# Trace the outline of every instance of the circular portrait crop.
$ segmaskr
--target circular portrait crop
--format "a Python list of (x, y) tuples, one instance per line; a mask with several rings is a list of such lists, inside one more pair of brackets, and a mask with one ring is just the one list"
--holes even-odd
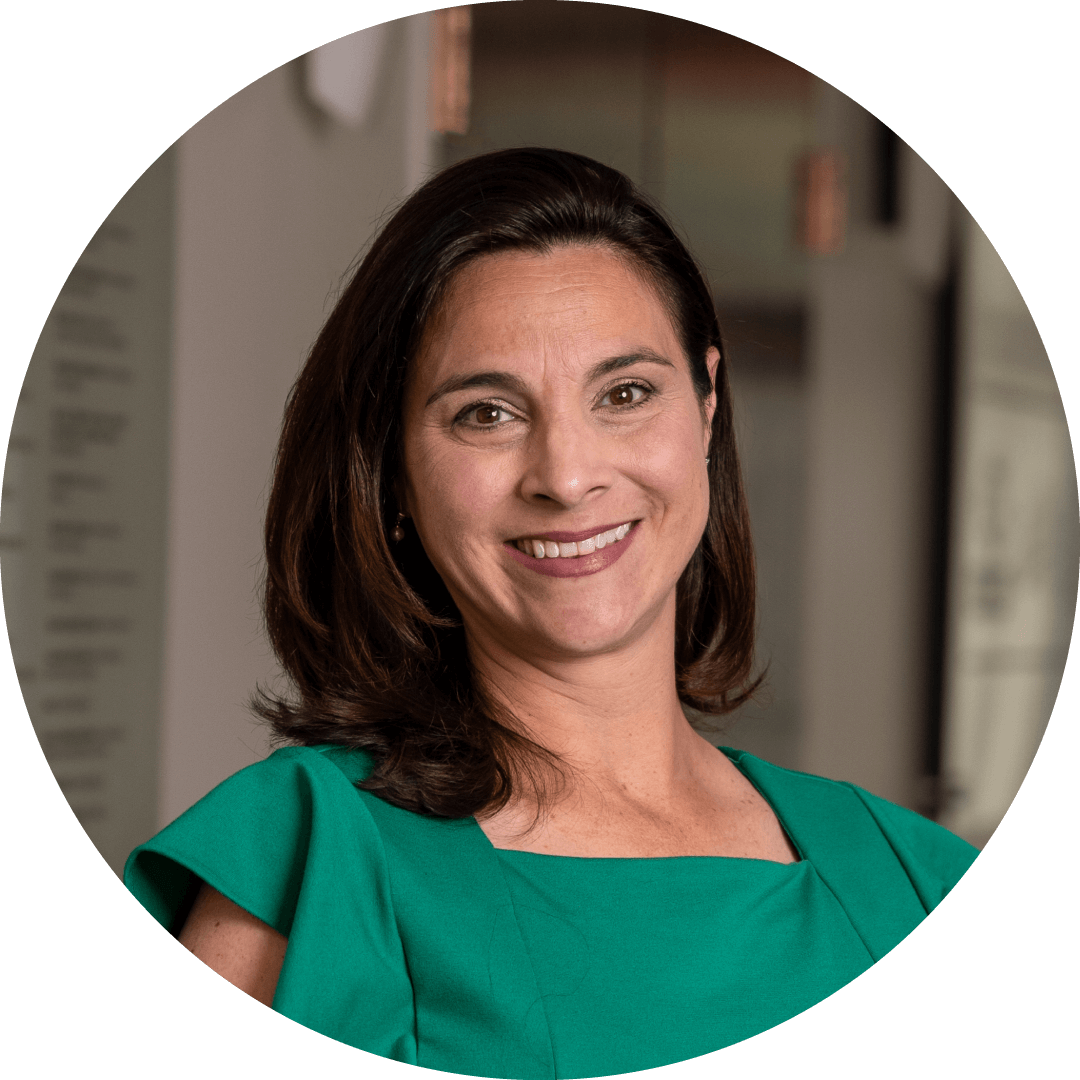
[(61, 789), (98, 851), (159, 925), (228, 983), (314, 1032), (387, 1059), (450, 1073), (523, 1080), (606, 1076), (671, 1065), (737, 1044), (796, 1016), (856, 979), (918, 927), (962, 878), (1001, 821), (1034, 758), (1062, 678), (1074, 615), (1080, 535), (1071, 441), (1053, 372), (1027, 308), (991, 243), (939, 177), (890, 128), (808, 71), (741, 39), (666, 15), (586, 3), (491, 3), (415, 15), (330, 42), (253, 82), (190, 129), (129, 189), (76, 263), (42, 331), (11, 427), (0, 526), (4, 603), (19, 682), (39, 742)]

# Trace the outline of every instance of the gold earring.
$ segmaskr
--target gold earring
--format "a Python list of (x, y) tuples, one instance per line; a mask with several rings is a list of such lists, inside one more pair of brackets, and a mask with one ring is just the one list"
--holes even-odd
[(399, 542), (405, 538), (405, 532), (402, 523), (406, 516), (404, 513), (398, 513), (396, 523), (390, 533), (391, 537), (395, 542)]

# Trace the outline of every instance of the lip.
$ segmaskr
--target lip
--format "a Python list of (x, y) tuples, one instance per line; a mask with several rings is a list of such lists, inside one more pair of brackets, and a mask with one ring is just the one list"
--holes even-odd
[(537, 539), (550, 540), (557, 543), (574, 543), (596, 536), (601, 533), (613, 530), (624, 524), (630, 523), (632, 534), (637, 523), (635, 519), (624, 518), (613, 523), (578, 531), (558, 531), (526, 533), (514, 539)]
[[(620, 541), (590, 554), (571, 558), (537, 559), (520, 551), (511, 543), (504, 543), (503, 548), (511, 558), (534, 572), (547, 576), (564, 578), (588, 576), (606, 570), (619, 559), (630, 546), (637, 534), (638, 521), (634, 521), (628, 534)], [(537, 537), (565, 543), (574, 542), (618, 526), (605, 526), (593, 532), (567, 532), (545, 533)]]

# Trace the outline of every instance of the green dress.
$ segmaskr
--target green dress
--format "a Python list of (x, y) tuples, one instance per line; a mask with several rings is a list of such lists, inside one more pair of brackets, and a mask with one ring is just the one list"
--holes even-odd
[(359, 751), (323, 746), (283, 749), (227, 780), (131, 856), (124, 877), (130, 890), (161, 924), (176, 931), (200, 878), (290, 939), (272, 1007), (290, 1018), (335, 1039), (388, 1058), (444, 1071), (523, 1080), (586, 1077), (646, 1069), (714, 1051), (773, 1026), (818, 1002), (861, 973), (911, 931), (957, 882), (978, 852), (933, 822), (852, 786), (781, 769), (739, 751), (723, 751), (768, 800), (801, 856), (794, 864), (721, 857), (626, 859), (561, 857), (495, 849), (474, 820), (431, 819), (400, 809), (353, 786), (370, 771), (370, 760)]

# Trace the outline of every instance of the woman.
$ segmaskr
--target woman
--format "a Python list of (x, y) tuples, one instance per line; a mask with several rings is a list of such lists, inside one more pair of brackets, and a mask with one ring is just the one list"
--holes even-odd
[(266, 618), (271, 640), (296, 692), (290, 700), (262, 697), (259, 710), (292, 745), (231, 778), (132, 856), (125, 879), (142, 902), (198, 956), (246, 992), (305, 1025), (377, 1054), (448, 1071), (496, 1077), (585, 1077), (648, 1068), (715, 1050), (793, 1016), (855, 977), (912, 930), (967, 869), (976, 851), (935, 824), (851, 786), (789, 772), (709, 743), (688, 724), (683, 706), (717, 717), (753, 693), (754, 570), (718, 324), (704, 278), (668, 224), (620, 173), (575, 154), (534, 149), (493, 153), (449, 168), (411, 196), (375, 241), (321, 332), (288, 403), (267, 520)]

